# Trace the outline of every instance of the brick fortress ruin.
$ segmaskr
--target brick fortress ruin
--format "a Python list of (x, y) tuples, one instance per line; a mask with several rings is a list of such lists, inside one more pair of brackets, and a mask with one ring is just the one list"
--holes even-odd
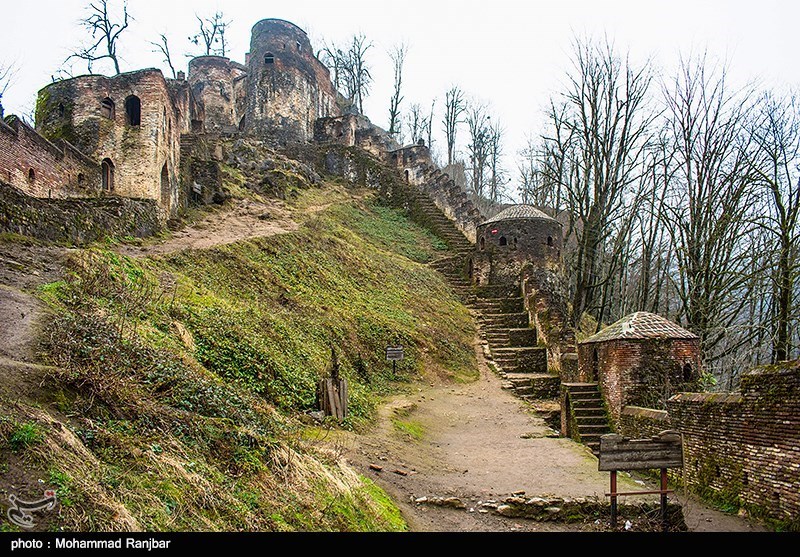
[[(332, 85), (328, 70), (314, 55), (306, 33), (290, 22), (266, 18), (253, 26), (250, 49), (243, 64), (220, 56), (201, 56), (190, 60), (187, 73), (168, 80), (159, 69), (145, 69), (113, 76), (85, 75), (47, 85), (38, 94), (35, 129), (13, 116), (0, 121), (0, 230), (78, 241), (102, 238), (103, 231), (144, 237), (192, 203), (211, 203), (220, 186), (220, 138), (251, 137), (277, 149), (314, 143), (323, 147), (326, 171), (381, 188), (379, 171), (365, 166), (353, 147), (394, 171), (426, 208), (434, 228), (449, 227), (444, 236), (458, 254), (447, 264), (476, 300), (480, 324), (495, 362), (509, 385), (524, 398), (559, 400), (562, 432), (592, 447), (601, 433), (612, 428), (627, 436), (651, 435), (670, 427), (683, 433), (688, 470), (683, 479), (689, 486), (737, 498), (777, 520), (796, 520), (800, 512), (799, 369), (796, 364), (752, 372), (743, 380), (741, 394), (693, 394), (701, 370), (697, 337), (657, 316), (633, 314), (579, 344), (568, 322), (562, 260), (564, 239), (561, 224), (537, 207), (517, 204), (488, 219), (454, 181), (432, 163), (428, 148), (422, 144), (400, 147), (389, 134), (352, 110)], [(645, 336), (631, 338), (631, 329)]]
[[(13, 115), (0, 124), (0, 179), (29, 197), (53, 199), (119, 197), (152, 201), (164, 219), (174, 216), (195, 196), (202, 199), (210, 198), (203, 189), (213, 189), (214, 183), (196, 183), (187, 155), (196, 136), (211, 134), (241, 134), (255, 137), (276, 146), (312, 140), (317, 119), (340, 116), (342, 103), (332, 85), (328, 70), (314, 55), (306, 33), (290, 22), (267, 18), (253, 26), (250, 52), (244, 65), (220, 56), (203, 56), (190, 60), (188, 77), (180, 72), (177, 79), (167, 79), (159, 69), (144, 69), (114, 76), (86, 75), (55, 82), (43, 88), (38, 94), (34, 130)], [(373, 127), (362, 117), (360, 128)]]

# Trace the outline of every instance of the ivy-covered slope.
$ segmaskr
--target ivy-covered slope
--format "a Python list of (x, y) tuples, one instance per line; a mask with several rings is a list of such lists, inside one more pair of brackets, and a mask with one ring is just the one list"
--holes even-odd
[[(396, 508), (378, 487), (354, 472), (339, 453), (310, 441), (303, 431), (316, 404), (316, 383), (330, 368), (333, 351), (350, 386), (350, 416), (339, 427), (366, 428), (381, 396), (406, 387), (419, 376), (468, 381), (475, 371), (471, 343), (474, 331), (469, 315), (437, 273), (422, 264), (444, 251), (443, 243), (409, 221), (401, 210), (383, 206), (362, 191), (307, 220), (296, 232), (150, 258), (133, 259), (119, 255), (111, 247), (74, 251), (66, 279), (43, 287), (40, 293), (53, 312), (43, 334), (45, 352), (51, 364), (39, 401), (0, 401), (0, 454), (6, 463), (0, 475), (41, 479), (56, 489), (61, 511), (40, 523), (42, 529), (89, 530), (393, 530), (406, 528)], [(407, 356), (394, 373), (383, 357), (386, 344), (404, 344)]]

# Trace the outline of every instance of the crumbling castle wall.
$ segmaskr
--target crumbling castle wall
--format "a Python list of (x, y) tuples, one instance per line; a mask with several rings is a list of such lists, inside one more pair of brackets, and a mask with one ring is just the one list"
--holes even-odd
[(245, 113), (245, 101), (247, 68), (225, 57), (217, 56), (203, 56), (192, 59), (189, 63), (189, 82), (193, 95), (202, 105), (204, 109), (203, 123), (205, 132), (234, 133), (240, 131)]
[(153, 200), (141, 200), (113, 197), (69, 199), (43, 199), (27, 195), (14, 187), (0, 182), (0, 232), (10, 232), (48, 241), (82, 245), (109, 237), (145, 237), (157, 233), (162, 227), (161, 211)]
[(618, 339), (595, 343), (578, 344), (579, 382), (599, 382), (600, 388), (609, 410), (612, 424), (618, 425), (624, 408), (629, 405), (665, 410), (669, 398), (677, 392), (696, 388), (700, 362), (699, 339)]
[(50, 142), (16, 117), (10, 116), (7, 122), (0, 120), (0, 178), (28, 195), (44, 198), (89, 197), (101, 195), (100, 166), (84, 155), (68, 142), (62, 139)]
[(671, 472), (673, 479), (702, 494), (714, 496), (729, 503), (740, 505), (755, 513), (786, 523), (793, 529), (800, 529), (800, 361), (756, 368), (742, 377), (739, 393), (679, 393), (667, 400), (666, 411), (627, 405), (623, 410), (617, 432), (628, 437), (641, 438), (666, 429), (680, 430), (683, 438), (685, 468)]
[(242, 127), (248, 133), (280, 145), (296, 142), (306, 142), (313, 139), (315, 122), (320, 117), (338, 116), (340, 112), (336, 100), (336, 93), (331, 82), (329, 70), (315, 57), (307, 35), (304, 31), (292, 23), (277, 19), (267, 19), (257, 22), (252, 30), (251, 45), (248, 57), (245, 119)]
[(189, 105), (187, 99), (175, 104), (172, 97), (176, 89), (171, 90), (159, 69), (146, 69), (110, 77), (95, 75), (82, 76), (54, 83), (42, 89), (37, 99), (36, 122), (37, 130), (45, 137), (52, 140), (63, 139), (73, 144), (83, 153), (101, 163), (101, 181), (107, 193), (126, 197), (156, 200), (167, 213), (174, 214), (178, 207), (178, 169), (180, 154), (181, 113), (176, 109), (176, 104)]
[(763, 511), (774, 519), (793, 522), (796, 528), (800, 528), (800, 366), (795, 362), (754, 369), (742, 377), (739, 393), (680, 393), (669, 400), (668, 409), (671, 422), (683, 434), (686, 468), (683, 476), (689, 485), (711, 491), (725, 498), (737, 498), (752, 509)]

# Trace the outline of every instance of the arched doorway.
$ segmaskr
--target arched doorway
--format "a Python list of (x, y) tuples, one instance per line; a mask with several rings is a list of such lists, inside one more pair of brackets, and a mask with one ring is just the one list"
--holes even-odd
[(168, 164), (166, 162), (162, 167), (160, 179), (161, 191), (161, 204), (164, 209), (169, 210), (171, 196), (171, 192), (169, 174)]
[(102, 160), (101, 166), (102, 188), (105, 193), (112, 193), (114, 190), (114, 163), (109, 159), (107, 158)]

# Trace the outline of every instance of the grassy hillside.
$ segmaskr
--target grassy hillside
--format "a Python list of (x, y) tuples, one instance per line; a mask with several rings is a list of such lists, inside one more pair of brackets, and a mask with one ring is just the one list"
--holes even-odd
[[(365, 428), (381, 396), (407, 387), (410, 381), (423, 375), (455, 380), (471, 380), (475, 368), (470, 343), (474, 332), (467, 312), (438, 275), (421, 264), (444, 251), (442, 243), (394, 209), (379, 205), (366, 192), (335, 203), (292, 233), (152, 258), (132, 259), (101, 247), (73, 252), (67, 279), (44, 286), (39, 293), (54, 313), (45, 330), (43, 350), (54, 367), (47, 374), (40, 401), (0, 401), (0, 452), (7, 463), (0, 471), (6, 484), (24, 473), (56, 488), (62, 511), (41, 527), (53, 529), (242, 530), (394, 530), (406, 528), (397, 510), (379, 488), (347, 467), (341, 454), (308, 440), (302, 431), (312, 419), (305, 413), (315, 408), (317, 382), (330, 368), (333, 351), (351, 385), (350, 415), (342, 427)], [(386, 344), (404, 343), (407, 355), (394, 374), (383, 358)], [(295, 205), (321, 201), (319, 189), (303, 193)]]

